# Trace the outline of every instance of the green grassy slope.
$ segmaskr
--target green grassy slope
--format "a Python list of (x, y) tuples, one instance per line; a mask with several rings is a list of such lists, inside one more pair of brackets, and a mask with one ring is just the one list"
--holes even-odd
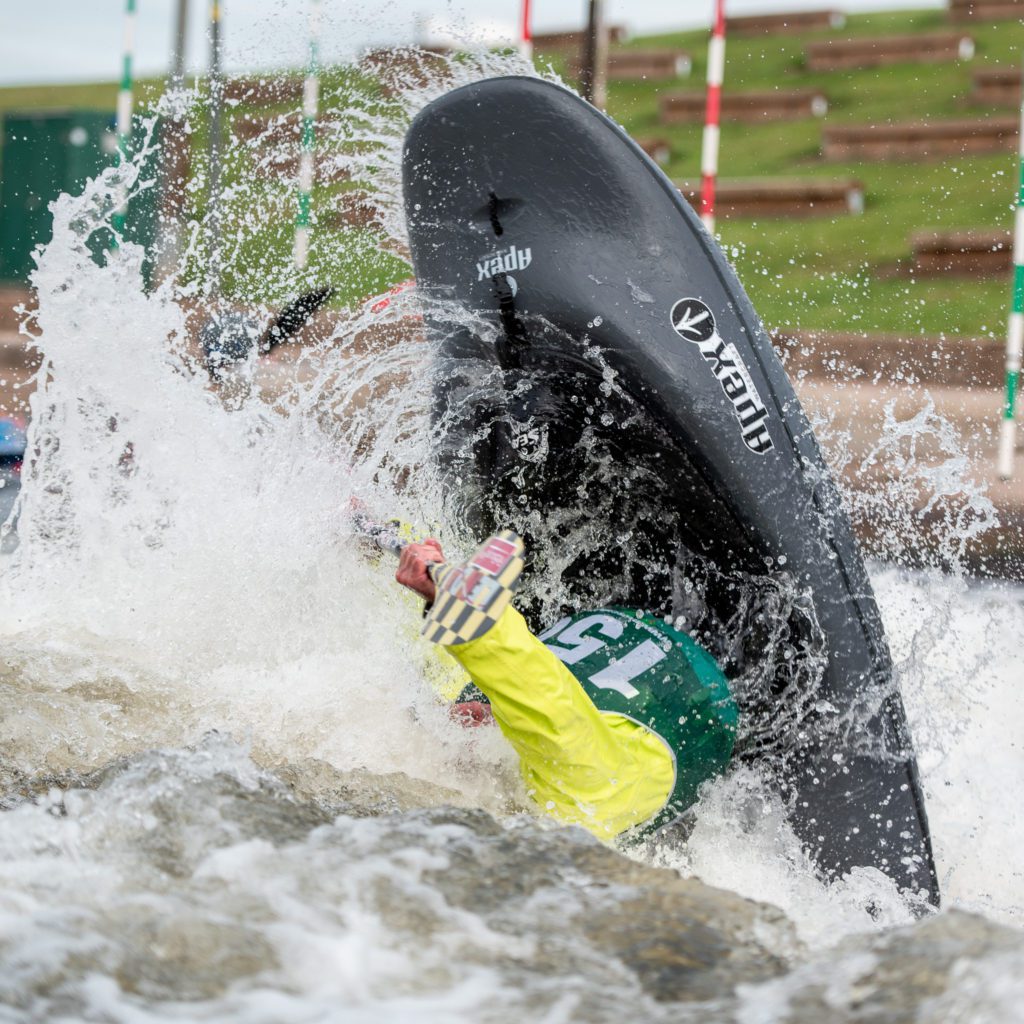
[[(112, 79), (110, 82), (51, 85), (32, 85), (0, 87), (0, 115), (12, 111), (56, 109), (110, 109), (112, 117), (116, 100), (117, 85)], [(158, 97), (163, 88), (163, 80), (148, 79), (135, 82), (135, 93), (138, 104), (144, 108)]]
[[(864, 214), (804, 219), (719, 220), (719, 237), (768, 327), (885, 330), (914, 334), (1002, 335), (1009, 301), (1009, 279), (913, 278), (906, 272), (911, 231), (928, 228), (1011, 227), (1018, 163), (1014, 154), (902, 163), (837, 164), (824, 161), (819, 154), (822, 125), (1014, 115), (1013, 109), (980, 109), (970, 104), (971, 76), (978, 67), (1019, 67), (1024, 25), (1016, 21), (968, 27), (978, 49), (974, 60), (939, 64), (907, 64), (877, 69), (811, 74), (802, 68), (804, 44), (831, 36), (903, 34), (949, 29), (944, 12), (939, 10), (851, 15), (842, 31), (728, 39), (725, 90), (818, 86), (828, 95), (830, 107), (827, 117), (759, 125), (723, 124), (720, 162), (722, 177), (783, 176), (856, 177), (865, 185), (866, 207)], [(692, 53), (692, 76), (676, 83), (616, 82), (610, 86), (609, 113), (632, 134), (666, 136), (673, 144), (670, 177), (695, 180), (699, 175), (701, 125), (662, 127), (656, 118), (659, 93), (679, 89), (703, 91), (708, 34), (703, 31), (636, 38), (628, 46), (678, 46)], [(0, 88), (0, 111), (33, 107), (113, 107), (116, 85), (110, 84)], [(274, 301), (276, 296), (258, 295), (260, 268), (289, 259), (290, 223), (284, 217), (233, 269), (228, 284), (249, 297)], [(405, 273), (397, 260), (377, 261), (365, 245), (347, 268), (345, 298), (374, 292)], [(336, 70), (325, 77), (323, 109), (330, 109), (333, 97), (344, 91), (346, 76)], [(161, 83), (149, 80), (137, 90), (143, 106), (156, 95)], [(329, 191), (319, 196), (326, 207)], [(202, 151), (200, 124), (196, 139)]]
[[(977, 46), (974, 60), (939, 64), (906, 64), (874, 69), (813, 74), (802, 69), (805, 43), (831, 37), (868, 36), (949, 30), (943, 10), (851, 15), (842, 31), (727, 39), (725, 90), (820, 87), (829, 99), (829, 113), (822, 119), (761, 125), (723, 124), (719, 170), (723, 178), (763, 175), (788, 176), (854, 177), (864, 182), (866, 198), (865, 214), (802, 220), (719, 220), (718, 232), (759, 312), (769, 326), (900, 331), (904, 333), (1002, 334), (1009, 302), (1009, 279), (914, 278), (892, 272), (910, 256), (908, 235), (917, 229), (1012, 227), (1018, 159), (1012, 154), (901, 163), (831, 163), (819, 157), (822, 124), (872, 123), (1014, 115), (1014, 109), (979, 108), (970, 104), (971, 79), (976, 68), (1018, 68), (1024, 41), (1024, 27), (1018, 21), (968, 26)], [(670, 45), (688, 49), (695, 63), (691, 77), (679, 83), (611, 83), (608, 111), (633, 135), (662, 135), (673, 142), (673, 160), (666, 170), (672, 178), (698, 179), (701, 126), (662, 127), (657, 123), (657, 98), (661, 91), (702, 90), (706, 66), (707, 33), (699, 32), (633, 40), (631, 46)]]

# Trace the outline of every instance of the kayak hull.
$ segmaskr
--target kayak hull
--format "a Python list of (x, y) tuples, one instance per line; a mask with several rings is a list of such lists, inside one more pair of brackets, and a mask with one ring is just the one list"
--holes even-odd
[(567, 90), (539, 79), (507, 77), (459, 88), (433, 102), (416, 117), (406, 138), (403, 169), (411, 254), (438, 360), (435, 423), (441, 466), (474, 527), (514, 526), (538, 547), (550, 597), (554, 580), (561, 600), (627, 603), (681, 619), (715, 653), (734, 681), (751, 720), (748, 755), (771, 764), (772, 779), (787, 802), (794, 830), (823, 873), (835, 877), (858, 867), (873, 867), (935, 904), (939, 895), (917, 765), (876, 602), (843, 503), (791, 384), (738, 280), (715, 242), (663, 173), (612, 121)]

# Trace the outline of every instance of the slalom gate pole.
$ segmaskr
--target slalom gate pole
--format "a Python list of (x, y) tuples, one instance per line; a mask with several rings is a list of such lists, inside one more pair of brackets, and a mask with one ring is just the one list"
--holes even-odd
[(521, 0), (522, 8), (521, 27), (519, 45), (519, 50), (522, 56), (526, 59), (532, 61), (533, 53), (533, 47), (531, 21), (531, 0)]
[[(131, 145), (133, 103), (133, 61), (136, 13), (136, 0), (126, 0), (123, 29), (122, 71), (116, 105), (116, 129), (119, 160), (123, 162), (128, 159)], [(110, 245), (110, 249), (116, 249), (119, 244), (118, 240), (124, 229), (126, 217), (126, 200), (119, 204), (112, 217), (113, 232)]]
[[(182, 236), (184, 229), (182, 222), (186, 199), (185, 180), (189, 176), (190, 162), (189, 140), (185, 134), (183, 115), (173, 111), (160, 126), (160, 142), (161, 154), (159, 174), (160, 238), (156, 251), (157, 260), (156, 281), (163, 281), (176, 270), (182, 246)], [(180, 94), (184, 88), (186, 47), (189, 0), (176, 0), (172, 31), (172, 48), (167, 90), (171, 95)]]
[(298, 207), (295, 221), (293, 255), (295, 266), (300, 270), (305, 268), (308, 258), (311, 224), (311, 195), (314, 177), (315, 127), (318, 114), (319, 82), (319, 40), (320, 0), (309, 0), (309, 62), (303, 92), (302, 146), (298, 174)]
[(724, 75), (725, 51), (725, 29), (724, 0), (715, 0), (715, 15), (708, 53), (706, 109), (701, 162), (702, 180), (700, 210), (701, 218), (709, 233), (714, 234), (715, 224), (715, 198), (720, 136), (721, 87)]
[(1024, 347), (1024, 93), (1022, 95), (1019, 135), (1019, 166), (1018, 189), (1014, 229), (1014, 271), (1011, 312), (1009, 317), (1005, 364), (1005, 396), (998, 457), (998, 472), (1000, 477), (1007, 481), (1013, 475), (1016, 434), (1016, 397), (1021, 374), (1022, 351)]
[(223, 97), (223, 82), (221, 66), (221, 0), (210, 0), (210, 62), (209, 66), (210, 116), (207, 223), (210, 251), (209, 261), (213, 293), (219, 292), (220, 280), (220, 260), (219, 215), (222, 137)]

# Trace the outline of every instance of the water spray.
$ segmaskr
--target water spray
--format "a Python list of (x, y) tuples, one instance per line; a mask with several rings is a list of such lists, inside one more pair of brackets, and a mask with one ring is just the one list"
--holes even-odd
[(709, 233), (713, 234), (715, 226), (715, 194), (718, 165), (720, 134), (721, 89), (724, 76), (725, 52), (725, 29), (724, 0), (715, 0), (715, 19), (709, 44), (707, 76), (707, 93), (705, 123), (703, 135), (701, 164), (702, 176), (701, 200), (700, 207), (701, 218)]
[(998, 458), (998, 474), (1004, 480), (1010, 479), (1013, 471), (1016, 429), (1016, 394), (1019, 382), (1024, 341), (1024, 94), (1022, 94), (1020, 127), (1019, 132), (1019, 172), (1017, 201), (1014, 230), (1014, 273), (1011, 311), (1009, 320), (1005, 364), (1005, 397)]
[[(119, 159), (122, 163), (128, 160), (131, 143), (133, 100), (133, 63), (136, 9), (136, 0), (126, 0), (123, 28), (123, 44), (122, 71), (116, 106), (116, 128)], [(113, 230), (111, 239), (110, 248), (115, 250), (118, 246), (118, 240), (125, 227), (127, 200), (126, 197), (114, 212), (112, 219)]]
[(314, 174), (315, 138), (315, 126), (318, 112), (319, 76), (319, 40), (320, 0), (309, 0), (309, 62), (303, 92), (302, 145), (298, 174), (298, 207), (295, 223), (293, 255), (295, 266), (303, 270), (307, 264), (310, 236), (311, 196)]

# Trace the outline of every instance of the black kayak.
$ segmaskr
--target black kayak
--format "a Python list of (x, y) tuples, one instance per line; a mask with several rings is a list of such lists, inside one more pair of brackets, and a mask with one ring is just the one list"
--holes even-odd
[(405, 142), (403, 175), (411, 254), (437, 356), (435, 447), (451, 509), (473, 533), (510, 526), (523, 533), (534, 556), (525, 609), (536, 626), (563, 609), (617, 603), (669, 616), (713, 652), (729, 677), (745, 723), (738, 755), (762, 771), (786, 801), (794, 831), (824, 876), (837, 877), (858, 866), (879, 869), (903, 887), (938, 905), (939, 892), (916, 762), (876, 603), (847, 514), (804, 412), (759, 320), (723, 253), (665, 175), (610, 119), (562, 87), (533, 78), (505, 77), (458, 88), (431, 103), (414, 119)]

